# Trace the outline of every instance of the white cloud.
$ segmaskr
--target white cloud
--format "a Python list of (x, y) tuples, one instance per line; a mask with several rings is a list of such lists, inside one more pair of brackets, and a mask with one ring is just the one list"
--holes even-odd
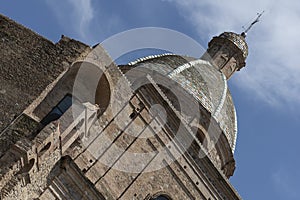
[(68, 1), (73, 8), (73, 10), (74, 16), (78, 19), (76, 19), (79, 26), (78, 29), (82, 37), (86, 37), (87, 36), (86, 33), (88, 30), (90, 23), (93, 18), (94, 14), (94, 11), (91, 2), (91, 0), (68, 0)]
[[(234, 83), (249, 93), (253, 97), (259, 97), (265, 101), (273, 105), (292, 105), (291, 108), (299, 107), (300, 97), (300, 67), (298, 64), (298, 52), (300, 52), (300, 28), (299, 24), (300, 18), (300, 2), (281, 0), (276, 1), (270, 0), (249, 0), (245, 1), (229, 0), (225, 1), (219, 0), (166, 0), (176, 4), (182, 15), (194, 25), (204, 40), (208, 40), (213, 36), (219, 34), (224, 31), (231, 31), (242, 32), (242, 26), (254, 19), (256, 12), (266, 11), (260, 23), (255, 26), (249, 33), (247, 37), (250, 52), (247, 62), (247, 66), (236, 75), (233, 78)], [(92, 0), (69, 0), (65, 1), (53, 0), (46, 0), (56, 14), (62, 26), (69, 30), (66, 34), (73, 37), (72, 31), (78, 35), (80, 40), (88, 43), (92, 43), (93, 35), (92, 30), (96, 29), (90, 25), (98, 25), (93, 23), (95, 12), (92, 4)], [(96, 21), (103, 23), (101, 19), (105, 19), (106, 27), (110, 30), (109, 23), (111, 26), (122, 25), (120, 18), (107, 17), (106, 15)]]
[(89, 40), (90, 32), (90, 26), (91, 22), (94, 17), (94, 10), (92, 6), (92, 0), (69, 0), (65, 1), (55, 0), (47, 0), (48, 5), (52, 8), (56, 16), (63, 27), (68, 31), (76, 33), (80, 38), (77, 39), (84, 40)]
[[(227, 30), (232, 30), (238, 32), (242, 31), (242, 27), (245, 23), (250, 22), (251, 17), (255, 18), (256, 12), (266, 11), (260, 23), (255, 26), (249, 33), (247, 37), (250, 53), (247, 62), (247, 66), (239, 74), (234, 76), (234, 83), (245, 89), (254, 96), (258, 96), (266, 102), (275, 105), (291, 104), (290, 108), (294, 108), (299, 106), (300, 98), (300, 68), (299, 64), (300, 40), (300, 28), (299, 24), (300, 18), (300, 2), (281, 0), (276, 1), (270, 0), (261, 0), (241, 1), (229, 0), (225, 1), (217, 0), (213, 1), (209, 0), (168, 0), (176, 3), (178, 8), (187, 19), (194, 24), (200, 35), (213, 36)], [(208, 40), (210, 38), (203, 38)]]
[(300, 194), (298, 186), (298, 177), (299, 173), (293, 174), (289, 173), (286, 169), (284, 171), (283, 168), (278, 170), (272, 174), (272, 181), (276, 189), (281, 196), (285, 199), (300, 199)]

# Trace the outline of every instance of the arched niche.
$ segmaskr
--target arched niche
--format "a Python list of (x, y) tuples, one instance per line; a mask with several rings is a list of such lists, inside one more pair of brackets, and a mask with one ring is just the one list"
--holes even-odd
[(110, 76), (105, 72), (105, 68), (96, 65), (96, 64), (84, 61), (80, 61), (73, 64), (71, 68), (77, 72), (74, 82), (72, 94), (76, 98), (82, 103), (89, 102), (93, 104), (97, 104), (99, 107), (99, 112), (102, 113), (106, 110), (110, 102), (111, 95)]
[(160, 193), (155, 195), (150, 199), (153, 200), (172, 200), (170, 196), (166, 194), (162, 193)]
[(77, 61), (70, 66), (69, 70), (65, 72), (41, 103), (37, 106), (33, 112), (36, 116), (42, 119), (46, 116), (68, 95), (72, 97), (73, 104), (80, 104), (88, 102), (99, 105), (100, 109), (100, 114), (104, 112), (107, 108), (109, 104), (111, 96), (111, 76), (106, 71), (105, 66), (100, 66), (90, 62), (82, 61)]

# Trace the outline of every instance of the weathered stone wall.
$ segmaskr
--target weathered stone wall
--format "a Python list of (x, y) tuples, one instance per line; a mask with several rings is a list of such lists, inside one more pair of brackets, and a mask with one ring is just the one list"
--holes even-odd
[(24, 114), (22, 114), (17, 118), (1, 133), (0, 142), (0, 157), (9, 149), (11, 145), (24, 138), (32, 138), (31, 136), (39, 130), (40, 126), (40, 124), (28, 116)]
[(30, 30), (5, 17), (0, 15), (0, 92), (0, 132), (15, 118), (22, 113), (22, 111), (34, 101), (49, 84), (55, 80), (57, 76), (65, 70), (87, 47), (86, 45), (80, 42), (64, 37), (57, 43), (55, 44)]

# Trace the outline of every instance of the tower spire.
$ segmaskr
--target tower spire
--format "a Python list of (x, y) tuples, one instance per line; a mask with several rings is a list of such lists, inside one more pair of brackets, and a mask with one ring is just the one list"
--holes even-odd
[[(260, 13), (257, 13), (258, 16), (256, 18), (245, 30), (245, 31), (240, 34), (244, 37), (246, 37), (248, 31), (252, 28), (254, 24), (258, 23), (261, 17), (265, 11), (264, 11)], [(243, 27), (244, 29), (244, 26)]]

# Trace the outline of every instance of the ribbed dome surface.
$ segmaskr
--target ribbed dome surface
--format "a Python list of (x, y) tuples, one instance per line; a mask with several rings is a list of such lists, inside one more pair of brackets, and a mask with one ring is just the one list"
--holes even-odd
[(228, 89), (227, 84), (226, 77), (208, 62), (200, 59), (197, 60), (193, 58), (173, 55), (164, 55), (166, 56), (152, 57), (145, 58), (133, 63), (136, 67), (139, 66), (158, 72), (163, 75), (168, 77), (175, 81), (179, 84), (199, 102), (207, 109), (219, 124), (229, 142), (230, 148), (234, 151), (236, 140), (237, 132), (235, 107), (234, 106), (231, 95)]

